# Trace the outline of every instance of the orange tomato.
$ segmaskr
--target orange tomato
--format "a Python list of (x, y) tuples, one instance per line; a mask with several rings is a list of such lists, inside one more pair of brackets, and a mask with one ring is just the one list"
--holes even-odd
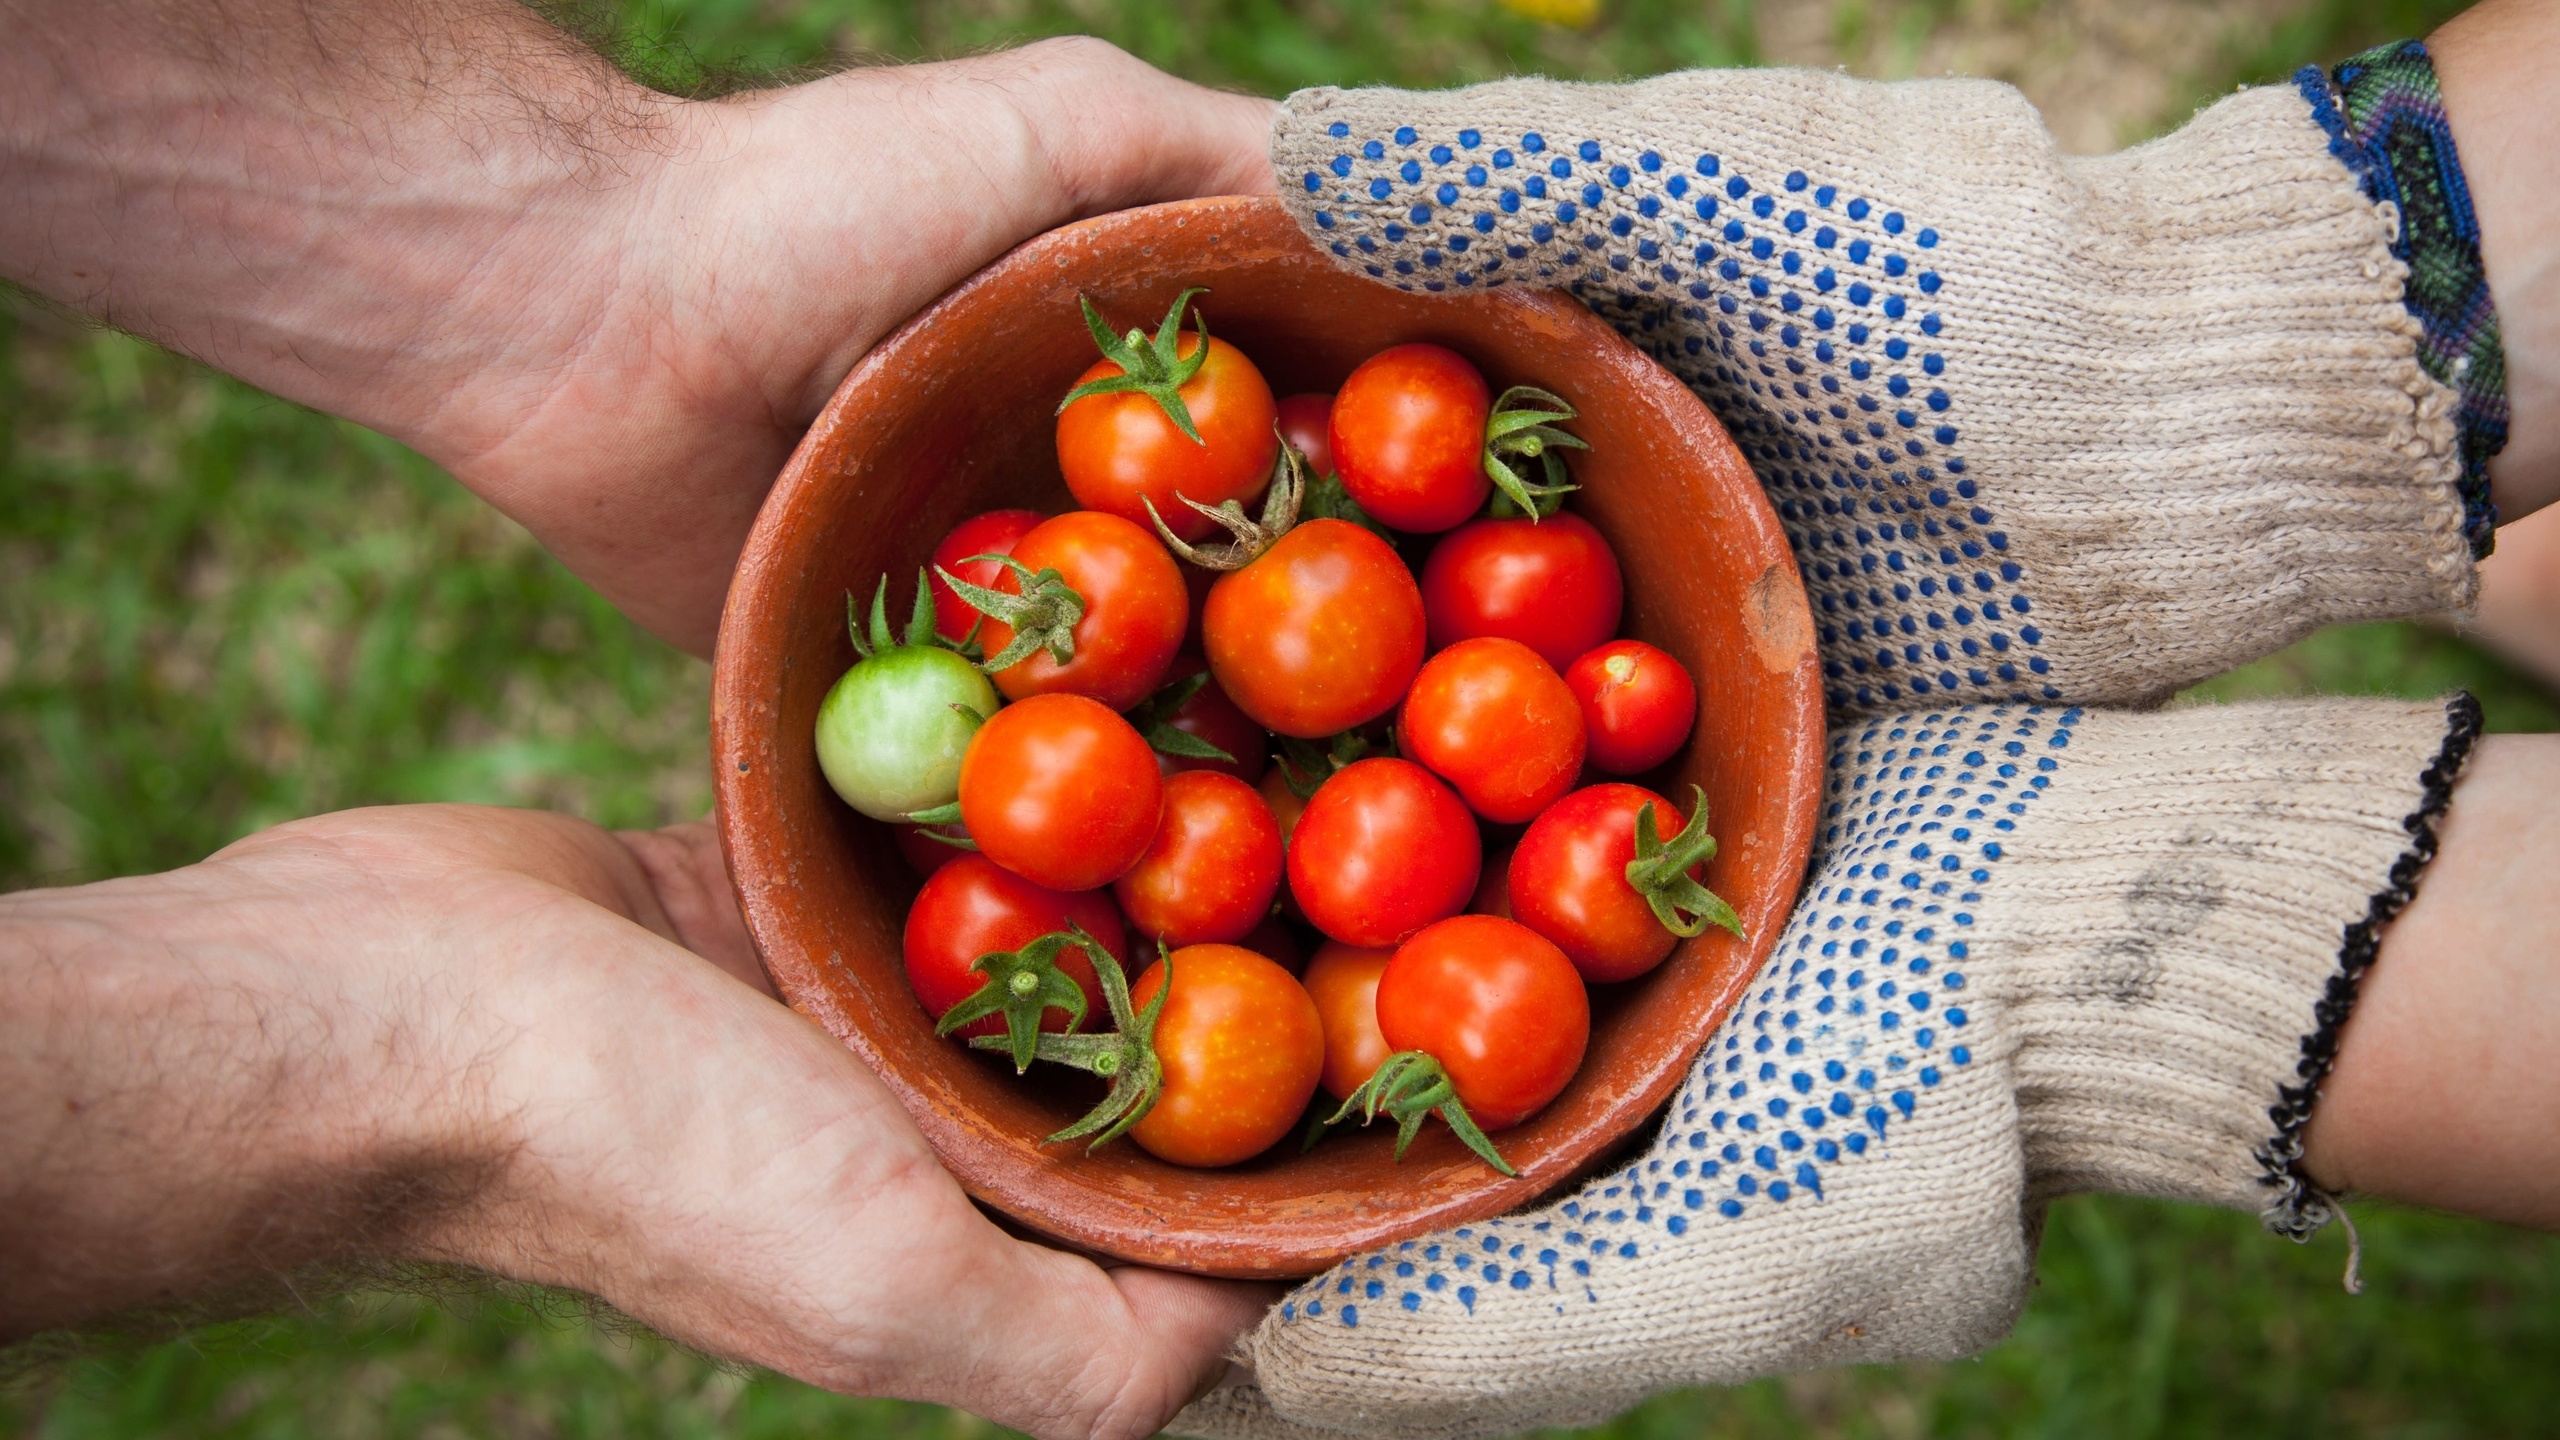
[(1483, 463), (1485, 433), (1493, 399), (1485, 380), (1470, 362), (1444, 347), (1416, 342), (1381, 351), (1358, 366), (1337, 392), (1329, 419), (1330, 453), (1347, 492), (1369, 513), (1391, 528), (1418, 533), (1442, 532), (1460, 524), (1480, 510), (1492, 485)]
[[(1172, 1163), (1203, 1168), (1235, 1164), (1260, 1153), (1295, 1129), (1323, 1071), (1325, 1039), (1315, 1004), (1295, 978), (1270, 959), (1233, 945), (1205, 944), (1185, 947), (1170, 954), (1172, 985), (1156, 1024), (1154, 1042), (1163, 1070), (1163, 1088), (1155, 1104), (1128, 1134), (1146, 1151)], [(1131, 988), (1132, 1003), (1142, 1011), (1166, 985), (1167, 962), (1161, 960), (1143, 972)]]
[[(1046, 520), (1015, 543), (1010, 556), (1034, 572), (1053, 568), (1084, 601), (1085, 612), (1073, 629), (1073, 658), (1061, 665), (1043, 648), (990, 677), (1008, 701), (1051, 692), (1086, 695), (1115, 710), (1127, 710), (1157, 690), (1180, 648), (1189, 623), (1188, 594), (1176, 559), (1151, 532), (1116, 516), (1077, 510)], [(987, 656), (998, 655), (1014, 639), (1014, 628), (989, 616), (980, 637)], [(990, 588), (1019, 594), (1021, 579), (1007, 568)]]
[(1391, 947), (1358, 947), (1328, 940), (1309, 962), (1302, 982), (1316, 1007), (1324, 1033), (1325, 1051), (1321, 1085), (1338, 1100), (1346, 1100), (1392, 1052), (1378, 1027), (1375, 1000), (1378, 982), (1395, 950)]
[(1376, 718), (1396, 705), (1422, 664), (1426, 627), (1420, 589), (1399, 555), (1378, 535), (1342, 520), (1317, 519), (1300, 524), (1249, 564), (1222, 577), (1212, 589), (1202, 616), (1202, 643), (1217, 683), (1246, 714), (1267, 729), (1302, 738), (1326, 737)]
[(1140, 861), (1157, 833), (1163, 784), (1152, 749), (1124, 718), (1083, 695), (1038, 695), (1004, 707), (980, 727), (962, 760), (958, 800), (964, 827), (988, 859), (1050, 890), (1077, 891), (1105, 886)]
[[(1140, 393), (1105, 393), (1078, 398), (1057, 416), (1056, 439), (1060, 466), (1069, 489), (1085, 508), (1118, 516), (1152, 532), (1145, 502), (1151, 502), (1173, 533), (1188, 542), (1208, 536), (1217, 526), (1176, 498), (1184, 495), (1212, 508), (1229, 499), (1248, 503), (1269, 481), (1278, 448), (1276, 401), (1257, 367), (1235, 347), (1213, 336), (1203, 368), (1177, 391), (1201, 438), (1198, 442), (1183, 434), (1155, 399)], [(1107, 359), (1097, 361), (1078, 378), (1078, 385), (1124, 373), (1119, 365)], [(1197, 331), (1184, 331), (1177, 342), (1177, 353), (1186, 359), (1200, 347)]]

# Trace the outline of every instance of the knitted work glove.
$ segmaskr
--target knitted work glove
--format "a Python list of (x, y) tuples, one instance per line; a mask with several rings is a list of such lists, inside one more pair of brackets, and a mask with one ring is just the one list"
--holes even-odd
[(2477, 706), (2462, 696), (2445, 705), (2343, 699), (2136, 714), (2001, 706), (1884, 717), (1834, 736), (1819, 866), (1768, 967), (1709, 1046), (1645, 1152), (1554, 1205), (1356, 1258), (1301, 1286), (1243, 1344), (1259, 1383), (1218, 1390), (1176, 1419), (1175, 1432), (1235, 1437), (1357, 1432), (1466, 1438), (1600, 1419), (1658, 1390), (1825, 1365), (1972, 1354), (2006, 1333), (2023, 1302), (2043, 1203), (2061, 1193), (2097, 1189), (2263, 1209), (2280, 1231), (2316, 1226), (2326, 1203), (2298, 1174), (2299, 1131), (2381, 927), (2408, 898), (2478, 724)]
[(2340, 108), (2320, 78), (2228, 97), (2167, 139), (2104, 158), (2064, 157), (2016, 90), (1985, 80), (1880, 84), (1811, 71), (1690, 72), (1614, 88), (1520, 79), (1442, 93), (1312, 90), (1293, 96), (1272, 140), (1284, 197), (1313, 235), (1351, 266), (1398, 287), (1558, 286), (1573, 292), (1697, 389), (1733, 432), (1790, 531), (1817, 616), (1831, 703), (1851, 711), (1995, 699), (2144, 704), (2332, 622), (2466, 607), (2489, 530), (2485, 470), (2466, 478), (2463, 394), (2428, 371), (2486, 353), (2476, 375), (2497, 395), (2495, 321), (2482, 286), (2454, 301), (2473, 330), (2420, 353), (2426, 330), (2405, 304), (2397, 197), (2464, 195), (2439, 106), (2434, 122), (2451, 185), (2389, 184), (2388, 148), (2363, 148), (2351, 123), (2406, 121), (2410, 109)]

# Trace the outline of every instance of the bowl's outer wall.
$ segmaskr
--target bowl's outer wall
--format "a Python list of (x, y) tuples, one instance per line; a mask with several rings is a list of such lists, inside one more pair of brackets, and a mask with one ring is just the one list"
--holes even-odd
[[(1348, 274), (1308, 244), (1274, 201), (1236, 197), (1153, 207), (1084, 222), (1031, 241), (948, 295), (878, 348), (850, 375), (780, 475), (741, 560), (718, 637), (713, 739), (721, 835), (748, 924), (779, 990), (881, 1075), (970, 1194), (1051, 1238), (1132, 1261), (1234, 1278), (1304, 1275), (1366, 1248), (1515, 1208), (1600, 1163), (1661, 1104), (1774, 946), (1805, 867), (1819, 798), (1822, 720), (1812, 628), (1792, 556), (1754, 478), (1721, 427), (1691, 393), (1570, 298), (1524, 288), (1441, 296), (1404, 293)], [(1092, 1101), (1079, 1077), (1032, 1084), (934, 1034), (903, 980), (900, 934), (916, 883), (885, 831), (839, 803), (818, 773), (811, 736), (820, 699), (853, 657), (845, 630), (847, 591), (867, 597), (885, 570), (900, 609), (933, 544), (962, 518), (996, 506), (1067, 507), (1053, 450), (1053, 407), (1094, 355), (1076, 304), (1081, 289), (1117, 326), (1154, 325), (1178, 290), (1199, 283), (1212, 330), (1257, 360), (1278, 394), (1331, 389), (1364, 357), (1394, 342), (1436, 340), (1474, 359), (1493, 386), (1541, 383), (1581, 406), (1574, 506), (1615, 545), (1630, 583), (1624, 631), (1681, 657), (1701, 685), (1698, 738), (1654, 782), (1685, 806), (1691, 782), (1704, 787), (1720, 846), (1708, 882), (1740, 909), (1748, 944), (1711, 929), (1645, 978), (1596, 993), (1590, 1058), (1567, 1090), (1536, 1118), (1498, 1138), (1521, 1175), (1506, 1181), (1432, 1125), (1398, 1165), (1389, 1126), (1338, 1136), (1303, 1156), (1290, 1145), (1229, 1171), (1185, 1171), (1121, 1142), (1096, 1153), (1038, 1143)]]

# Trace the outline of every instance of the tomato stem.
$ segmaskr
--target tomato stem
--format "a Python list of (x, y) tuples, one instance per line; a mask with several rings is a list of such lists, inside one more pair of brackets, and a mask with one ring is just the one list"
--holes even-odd
[(1015, 951), (990, 952), (977, 957), (968, 968), (987, 977), (986, 984), (948, 1009), (935, 1026), (936, 1035), (947, 1035), (983, 1017), (1001, 1013), (1006, 1027), (1005, 1035), (981, 1037), (1009, 1051), (1019, 1073), (1026, 1071), (1035, 1057), (1044, 1011), (1053, 1008), (1067, 1011), (1069, 1032), (1082, 1023), (1087, 1007), (1082, 988), (1056, 965), (1056, 954), (1068, 945), (1076, 945), (1092, 956), (1108, 957), (1082, 928), (1071, 925), (1068, 930), (1041, 935)]
[(951, 805), (937, 808), (936, 812), (917, 812), (917, 814), (933, 814), (945, 810), (954, 812), (950, 820), (919, 820), (912, 814), (903, 818), (917, 827), (916, 832), (919, 836), (947, 846), (977, 853), (981, 848), (965, 829), (957, 824), (957, 805), (954, 801)]
[(1468, 1113), (1442, 1063), (1423, 1051), (1401, 1051), (1387, 1057), (1324, 1124), (1338, 1124), (1358, 1110), (1365, 1126), (1383, 1112), (1399, 1123), (1395, 1157), (1401, 1160), (1429, 1114), (1436, 1112), (1466, 1146), (1506, 1177), (1517, 1174)]
[[(1058, 665), (1068, 664), (1075, 655), (1074, 629), (1084, 616), (1087, 603), (1054, 566), (1035, 571), (1008, 555), (987, 554), (968, 557), (959, 563), (999, 562), (1018, 578), (1019, 593), (1007, 593), (960, 579), (948, 570), (937, 568), (937, 574), (961, 599), (985, 617), (995, 619), (1014, 629), (1012, 639), (998, 654), (981, 662), (981, 668), (991, 674), (1004, 670), (1045, 648)], [(973, 625), (970, 638), (974, 641), (977, 631)]]
[(1297, 523), (1305, 490), (1304, 459), (1282, 438), (1259, 521), (1247, 519), (1239, 503), (1231, 498), (1212, 508), (1177, 492), (1181, 502), (1214, 521), (1235, 537), (1232, 544), (1202, 548), (1181, 539), (1171, 531), (1149, 497), (1140, 497), (1161, 539), (1180, 557), (1209, 570), (1224, 571), (1239, 570), (1270, 548)]
[(1394, 533), (1373, 517), (1351, 497), (1337, 473), (1327, 473), (1308, 481), (1301, 518), (1325, 518), (1342, 520), (1359, 526), (1394, 544)]
[(1707, 828), (1707, 805), (1701, 788), (1692, 784), (1693, 808), (1687, 823), (1667, 843), (1660, 838), (1655, 804), (1648, 800), (1636, 816), (1636, 856), (1624, 869), (1628, 883), (1646, 900), (1659, 922), (1678, 936), (1695, 937), (1712, 923), (1742, 938), (1743, 930), (1737, 911), (1688, 873), (1717, 854), (1717, 844)]
[[(1482, 464), (1498, 491), (1487, 506), (1494, 518), (1528, 518), (1534, 521), (1557, 512), (1565, 495), (1578, 488), (1569, 482), (1560, 449), (1590, 449), (1588, 443), (1554, 426), (1578, 418), (1578, 411), (1562, 397), (1538, 387), (1522, 385), (1509, 388), (1498, 397), (1487, 421)], [(1537, 461), (1544, 483), (1528, 481), (1514, 461)]]
[(1326, 779), (1352, 763), (1375, 754), (1394, 756), (1396, 752), (1391, 735), (1385, 743), (1373, 742), (1369, 736), (1356, 729), (1340, 732), (1326, 740), (1321, 748), (1313, 740), (1289, 736), (1279, 736), (1283, 781), (1300, 800), (1309, 800)]
[[(1162, 1091), (1163, 1071), (1153, 1041), (1156, 1024), (1173, 982), (1171, 955), (1159, 946), (1165, 981), (1143, 1010), (1133, 1009), (1125, 974), (1116, 959), (1080, 928), (1070, 927), (1072, 935), (1092, 960), (1115, 1028), (1110, 1033), (1082, 1034), (1037, 1033), (1031, 1058), (1072, 1066), (1111, 1081), (1104, 1099), (1076, 1122), (1044, 1138), (1043, 1145), (1092, 1136), (1088, 1154), (1123, 1135), (1151, 1110)], [(992, 1050), (1013, 1048), (1009, 1037), (979, 1036), (969, 1041), (973, 1048)], [(1018, 1062), (1018, 1074), (1029, 1062)]]
[(1086, 396), (1117, 393), (1142, 393), (1155, 402), (1187, 439), (1206, 446), (1178, 389), (1198, 374), (1209, 354), (1209, 335), (1204, 313), (1192, 311), (1199, 342), (1188, 358), (1179, 355), (1180, 320), (1192, 297), (1206, 292), (1204, 287), (1192, 287), (1179, 293), (1151, 341), (1143, 331), (1133, 329), (1124, 336), (1113, 333), (1089, 299), (1080, 293), (1078, 298), (1086, 324), (1103, 356), (1122, 370), (1121, 375), (1104, 377), (1074, 387), (1059, 404), (1059, 412)]
[(887, 574), (881, 576), (871, 603), (867, 629), (853, 592), (847, 591), (847, 614), (850, 640), (859, 658), (866, 660), (892, 648), (934, 646), (975, 658), (978, 627), (973, 625), (968, 635), (956, 642), (944, 639), (936, 630), (934, 605), (926, 573), (920, 567), (916, 599), (902, 638), (890, 629), (886, 611)]

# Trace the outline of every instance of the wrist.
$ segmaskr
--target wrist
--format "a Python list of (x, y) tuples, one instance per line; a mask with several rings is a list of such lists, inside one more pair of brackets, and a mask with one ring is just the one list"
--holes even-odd
[(2465, 189), (2464, 220), (2474, 219), (2477, 271), (2485, 276), (2490, 294), (2479, 298), (2477, 311), (2493, 316), (2503, 361), (2505, 446), (2488, 464), (2500, 521), (2510, 522), (2560, 499), (2560, 239), (2560, 159), (2548, 142), (2555, 113), (2549, 76), (2560, 63), (2560, 27), (2549, 8), (2526, 0), (2487, 0), (2452, 18), (2425, 42), (2442, 89), (2442, 117), (2451, 130), (2439, 162), (2459, 150), (2455, 171)]
[[(388, 977), (378, 967), (382, 916), (361, 917), (360, 878), (260, 873), (216, 862), (163, 875), (0, 897), (0, 1024), (11, 1032), (1, 1049), (0, 1170), (13, 1176), (11, 1282), (0, 1302), (0, 1334), (23, 1335), (135, 1306), (260, 1298), (277, 1277), (311, 1265), (400, 1256), (427, 1218), (466, 1204), (501, 1161), (469, 1107), (468, 1067), (454, 1063), (449, 1030), (425, 1022), (437, 976)], [(325, 904), (296, 879), (321, 879), (338, 897)]]
[(2302, 1136), (2383, 928), (2409, 899), (2435, 849), (2435, 827), (2478, 732), (2478, 706), (2460, 695), (2447, 704), (2352, 701), (2129, 714), (2087, 713), (2068, 737), (2067, 771), (2002, 839), (2001, 884), (2012, 896), (1959, 928), (1973, 960), (1975, 991), (2005, 1009), (2000, 1030), (2014, 1046), (2020, 1129), (2032, 1193), (2095, 1191), (2147, 1194), (2263, 1211), (2271, 1228), (2300, 1238), (2327, 1220), (2327, 1198), (2301, 1171)]

